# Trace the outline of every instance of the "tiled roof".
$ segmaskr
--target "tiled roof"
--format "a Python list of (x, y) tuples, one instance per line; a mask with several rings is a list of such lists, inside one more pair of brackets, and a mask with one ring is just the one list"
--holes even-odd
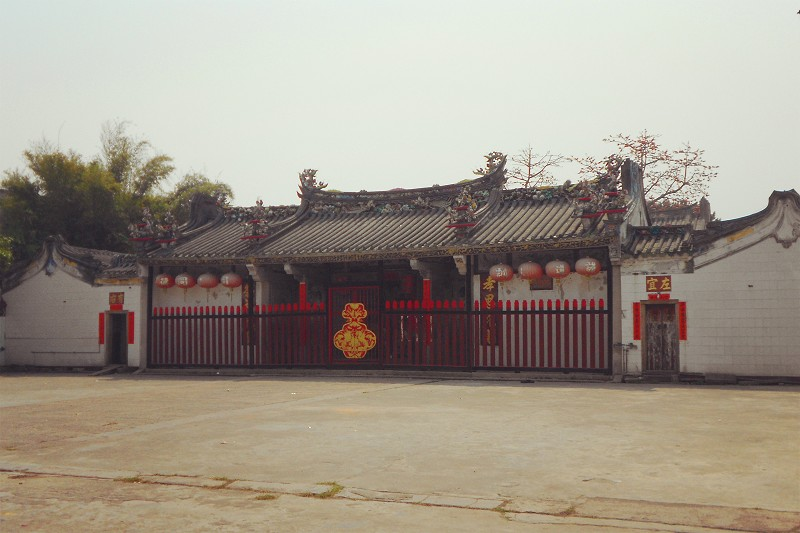
[(46, 239), (38, 255), (29, 262), (15, 265), (2, 279), (2, 287), (5, 292), (18, 286), (26, 279), (35, 273), (47, 268), (54, 267), (57, 263), (54, 256), (61, 256), (70, 273), (88, 283), (93, 284), (100, 280), (126, 280), (138, 277), (137, 268), (137, 259), (135, 255), (81, 247), (67, 244), (61, 236), (51, 236)]
[(137, 276), (136, 260), (136, 255), (81, 247), (67, 244), (64, 240), (57, 240), (57, 250), (63, 256), (73, 260), (82, 262), (95, 271), (97, 277), (116, 279), (135, 277)]
[(689, 226), (674, 228), (668, 228), (657, 226), (646, 228), (632, 228), (632, 237), (625, 250), (633, 256), (669, 255), (690, 252), (692, 243), (692, 232)]
[[(456, 184), (419, 189), (376, 192), (341, 193), (319, 190), (302, 190), (302, 203), (291, 216), (276, 223), (266, 239), (243, 240), (240, 225), (229, 218), (216, 220), (172, 247), (152, 252), (146, 261), (156, 264), (184, 262), (230, 262), (247, 260), (259, 263), (344, 261), (357, 259), (405, 257), (428, 257), (472, 253), (478, 248), (488, 251), (508, 251), (552, 247), (556, 241), (561, 248), (602, 244), (607, 238), (603, 217), (588, 221), (577, 216), (573, 200), (578, 193), (574, 186), (552, 187), (545, 190), (502, 190), (505, 180), (503, 168), (499, 169), (478, 179)], [(466, 185), (475, 201), (475, 226), (461, 232), (451, 227), (449, 208)]]
[(650, 215), (653, 226), (680, 226), (693, 225), (696, 219), (699, 215), (699, 209), (697, 205), (691, 205), (683, 207), (666, 209), (650, 209)]

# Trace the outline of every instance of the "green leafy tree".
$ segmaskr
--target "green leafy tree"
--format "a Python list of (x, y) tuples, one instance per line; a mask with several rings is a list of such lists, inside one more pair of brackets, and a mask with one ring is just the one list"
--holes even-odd
[(190, 198), (197, 192), (232, 197), (232, 190), (226, 183), (211, 180), (199, 173), (191, 173), (184, 176), (171, 191), (164, 192), (162, 187), (173, 171), (172, 158), (156, 152), (148, 141), (135, 138), (127, 132), (127, 122), (105, 123), (101, 133), (101, 154), (88, 161), (72, 151), (63, 151), (44, 141), (24, 152), (27, 167), (22, 170), (7, 170), (0, 186), (0, 268), (6, 268), (11, 260), (26, 260), (36, 254), (46, 236), (60, 234), (70, 243), (80, 246), (118, 251), (131, 251), (127, 225), (140, 221), (145, 206), (160, 220), (170, 211), (179, 223), (188, 222)]
[(138, 200), (153, 192), (158, 190), (159, 186), (173, 171), (172, 159), (168, 156), (156, 153), (149, 141), (135, 138), (127, 132), (128, 123), (124, 121), (106, 122), (101, 129), (101, 158), (106, 168), (125, 192), (131, 196), (134, 200)]
[(233, 193), (230, 186), (220, 181), (213, 181), (201, 173), (188, 173), (176, 184), (172, 190), (166, 194), (166, 206), (171, 212), (179, 223), (184, 223), (188, 221), (190, 212), (190, 203), (193, 196), (197, 193), (203, 193), (213, 197), (223, 197), (227, 199), (233, 199)]
[(45, 142), (24, 153), (29, 173), (18, 171), (7, 172), (1, 186), (6, 190), (1, 206), (3, 214), (2, 235), (10, 240), (15, 259), (25, 259), (35, 254), (44, 239), (49, 235), (60, 234), (69, 242), (81, 246), (117, 250), (124, 248), (127, 243), (125, 219), (120, 214), (115, 200), (119, 193), (119, 186), (111, 175), (98, 160), (86, 162), (76, 153), (58, 151)]

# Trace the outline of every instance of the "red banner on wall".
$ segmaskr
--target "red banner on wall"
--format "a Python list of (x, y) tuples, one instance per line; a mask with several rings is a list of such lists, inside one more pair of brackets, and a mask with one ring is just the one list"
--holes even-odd
[(679, 340), (687, 340), (688, 336), (687, 317), (687, 309), (686, 302), (679, 302), (678, 305), (679, 332)]
[(633, 302), (633, 340), (641, 340), (641, 304), (638, 302)]
[(127, 318), (128, 323), (127, 326), (127, 335), (128, 339), (127, 340), (129, 345), (134, 343), (135, 339), (134, 320), (134, 312), (129, 312)]
[(98, 333), (99, 345), (103, 345), (105, 341), (105, 313), (100, 311), (98, 319)]

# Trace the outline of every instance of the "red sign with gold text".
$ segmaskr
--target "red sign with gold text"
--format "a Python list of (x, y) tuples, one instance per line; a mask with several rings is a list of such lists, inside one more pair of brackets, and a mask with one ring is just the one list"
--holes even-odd
[(124, 292), (110, 292), (109, 295), (109, 306), (111, 310), (122, 310), (124, 305)]
[(670, 292), (672, 289), (671, 276), (667, 275), (657, 276), (651, 276), (647, 275), (646, 278), (646, 290), (648, 293), (655, 292)]

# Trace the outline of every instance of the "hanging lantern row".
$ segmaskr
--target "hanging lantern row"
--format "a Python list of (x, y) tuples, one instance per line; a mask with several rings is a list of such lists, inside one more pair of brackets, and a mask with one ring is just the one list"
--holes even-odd
[[(538, 263), (527, 261), (519, 265), (518, 272), (521, 279), (531, 281), (541, 279), (545, 274), (549, 277), (556, 279), (562, 279), (567, 277), (572, 271), (568, 262), (559, 259), (548, 262), (543, 269)], [(580, 274), (586, 277), (591, 277), (601, 272), (601, 264), (599, 260), (589, 257), (585, 257), (578, 260), (575, 264), (575, 271)], [(489, 271), (489, 276), (499, 282), (506, 282), (512, 280), (514, 276), (514, 272), (512, 267), (501, 263), (491, 267)]]
[(175, 279), (171, 275), (167, 274), (159, 274), (155, 279), (155, 285), (159, 288), (166, 289), (170, 288), (175, 285)]
[(179, 287), (183, 289), (187, 289), (191, 288), (195, 286), (197, 282), (195, 278), (191, 274), (187, 273), (182, 273), (175, 277), (175, 284)]
[(212, 273), (206, 273), (202, 274), (196, 278), (188, 273), (184, 272), (173, 278), (171, 275), (163, 273), (155, 277), (155, 285), (157, 288), (166, 289), (176, 286), (183, 289), (188, 289), (197, 285), (206, 289), (212, 289), (221, 284), (225, 287), (231, 289), (239, 287), (243, 284), (243, 278), (234, 272), (229, 272), (219, 277)]

